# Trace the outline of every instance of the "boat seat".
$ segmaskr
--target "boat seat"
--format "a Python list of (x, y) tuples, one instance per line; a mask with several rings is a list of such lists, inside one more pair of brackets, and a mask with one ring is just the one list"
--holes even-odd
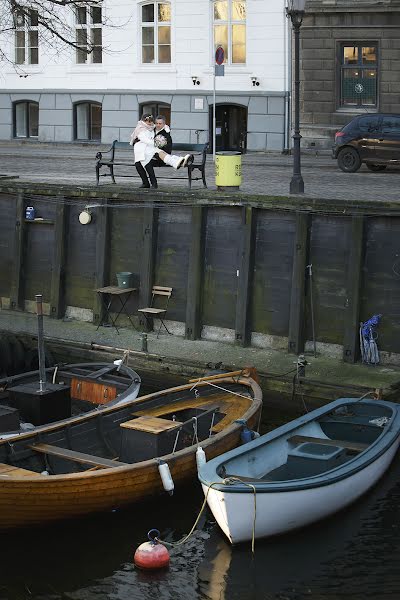
[(17, 467), (16, 466), (3, 463), (0, 463), (0, 476), (32, 477), (40, 477), (41, 475), (40, 473)]
[(103, 468), (113, 468), (127, 465), (127, 463), (119, 462), (118, 461), (84, 453), (75, 451), (65, 448), (55, 446), (43, 443), (29, 445), (28, 447), (36, 452), (55, 456), (63, 459), (75, 461), (81, 463)]
[(288, 438), (287, 441), (295, 445), (298, 445), (306, 442), (311, 443), (319, 444), (329, 446), (334, 446), (350, 450), (356, 452), (361, 452), (366, 449), (369, 445), (368, 443), (352, 442), (344, 440), (336, 440), (325, 438), (318, 438), (309, 436), (295, 435), (295, 436)]

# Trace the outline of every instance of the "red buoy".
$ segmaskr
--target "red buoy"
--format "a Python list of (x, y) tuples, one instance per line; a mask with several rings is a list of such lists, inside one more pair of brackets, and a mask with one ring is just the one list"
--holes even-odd
[(138, 547), (134, 555), (134, 563), (138, 568), (146, 570), (152, 570), (165, 568), (169, 566), (170, 558), (168, 550), (165, 546), (158, 542), (157, 538), (160, 534), (159, 530), (152, 529), (148, 534), (149, 541), (142, 544)]

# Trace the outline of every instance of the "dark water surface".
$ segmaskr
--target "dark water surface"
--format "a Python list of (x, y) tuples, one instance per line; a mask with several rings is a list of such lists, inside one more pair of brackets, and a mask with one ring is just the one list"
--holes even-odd
[(133, 565), (133, 554), (138, 545), (147, 540), (147, 532), (154, 527), (160, 529), (163, 538), (170, 541), (179, 539), (190, 530), (202, 505), (203, 497), (198, 483), (178, 492), (172, 497), (166, 496), (120, 511), (50, 527), (0, 533), (1, 561), (0, 600), (134, 600), (138, 599), (225, 600), (295, 600), (300, 599), (331, 600), (400, 599), (400, 458), (398, 454), (389, 470), (374, 489), (350, 508), (324, 522), (291, 535), (257, 542), (254, 558), (248, 544), (232, 548), (214, 523), (209, 512), (205, 513), (196, 532), (188, 542), (171, 551), (171, 565), (168, 571), (150, 574), (138, 571)]

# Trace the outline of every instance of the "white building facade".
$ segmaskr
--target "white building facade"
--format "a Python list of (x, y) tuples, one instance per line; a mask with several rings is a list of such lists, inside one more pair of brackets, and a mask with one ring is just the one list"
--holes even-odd
[(21, 139), (44, 142), (95, 142), (110, 143), (114, 140), (126, 141), (142, 112), (165, 115), (171, 126), (174, 141), (190, 143), (212, 141), (212, 129), (215, 52), (218, 45), (224, 48), (224, 76), (215, 77), (216, 150), (283, 151), (288, 145), (288, 130), (290, 63), (288, 50), (290, 35), (284, 0), (105, 0), (102, 4), (84, 5), (65, 16), (77, 48), (58, 44), (52, 47), (42, 41), (38, 13), (28, 5), (24, 14), (14, 15), (15, 30), (2, 36), (0, 43), (8, 59), (0, 64), (0, 140)]

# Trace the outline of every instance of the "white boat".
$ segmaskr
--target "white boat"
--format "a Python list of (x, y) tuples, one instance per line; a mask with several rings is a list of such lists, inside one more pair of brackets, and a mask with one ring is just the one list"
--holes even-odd
[(303, 527), (333, 514), (353, 502), (375, 484), (389, 466), (398, 448), (400, 441), (400, 406), (386, 401), (344, 398), (335, 401), (208, 462), (199, 469), (199, 478), (209, 506), (222, 531), (233, 544), (259, 538), (281, 534)]

